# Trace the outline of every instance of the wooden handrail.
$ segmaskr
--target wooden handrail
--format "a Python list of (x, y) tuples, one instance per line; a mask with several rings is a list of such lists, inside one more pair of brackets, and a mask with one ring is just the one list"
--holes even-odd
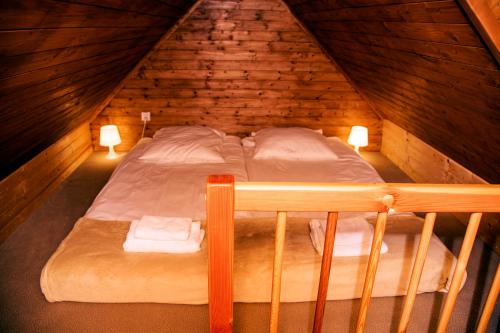
[(399, 212), (472, 212), (476, 211), (485, 212), (498, 212), (500, 208), (500, 185), (482, 184), (436, 184), (376, 183), (358, 184), (332, 183), (301, 183), (255, 182), (235, 182), (236, 199), (235, 210), (244, 211), (340, 211), (364, 211), (380, 212), (385, 210), (383, 199), (385, 195), (393, 195), (394, 201), (392, 208)]
[[(232, 176), (209, 176), (207, 188), (207, 228), (209, 252), (209, 307), (211, 332), (232, 332), (233, 311), (232, 296), (232, 286), (234, 249), (234, 210), (277, 212), (277, 216), (270, 331), (278, 332), (279, 306), (282, 263), (285, 235), (286, 211), (312, 211), (339, 212), (343, 211), (378, 212), (364, 286), (358, 319), (355, 332), (363, 332), (379, 258), (388, 210), (391, 207), (400, 212), (433, 212), (426, 215), (418, 250), (411, 276), (402, 316), (398, 331), (403, 333), (407, 327), (422, 271), (437, 212), (478, 212), (471, 215), (464, 240), (438, 326), (438, 332), (445, 332), (455, 304), (480, 221), (483, 212), (500, 212), (500, 185), (420, 184), (393, 184), (389, 183), (369, 184), (295, 183), (259, 182), (235, 182)], [(314, 325), (314, 332), (320, 332), (322, 323), (332, 257), (337, 213), (329, 213), (320, 278)], [(498, 294), (498, 277), (491, 292)], [(490, 300), (485, 309), (491, 311)], [(484, 322), (482, 318), (480, 326), (484, 327)]]

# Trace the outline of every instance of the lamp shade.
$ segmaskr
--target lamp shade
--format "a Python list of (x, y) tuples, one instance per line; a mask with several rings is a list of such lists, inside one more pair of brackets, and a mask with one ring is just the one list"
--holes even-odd
[(107, 126), (102, 126), (100, 130), (100, 145), (103, 146), (112, 146), (117, 145), (121, 143), (121, 139), (116, 125), (105, 125)]
[(348, 144), (358, 147), (364, 147), (368, 145), (368, 130), (366, 127), (362, 126), (352, 126), (348, 140)]

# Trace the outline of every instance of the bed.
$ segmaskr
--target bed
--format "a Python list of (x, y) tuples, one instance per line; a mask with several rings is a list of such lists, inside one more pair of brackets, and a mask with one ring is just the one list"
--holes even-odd
[[(338, 156), (336, 161), (309, 162), (293, 161), (254, 161), (252, 147), (242, 148), (238, 137), (225, 136), (220, 153), (224, 156), (224, 163), (168, 166), (144, 163), (140, 158), (152, 143), (150, 138), (142, 140), (122, 161), (85, 216), (81, 218), (44, 267), (41, 277), (41, 288), (48, 301), (108, 302), (150, 302), (184, 304), (206, 304), (208, 300), (207, 279), (207, 244), (202, 242), (201, 252), (189, 254), (130, 253), (123, 252), (122, 245), (132, 220), (146, 214), (168, 216), (184, 216), (205, 220), (204, 196), (207, 176), (211, 174), (233, 174), (238, 181), (261, 180), (344, 182), (382, 182), (381, 178), (372, 167), (337, 138), (327, 140)], [(235, 230), (235, 278), (234, 301), (239, 302), (266, 302), (270, 300), (274, 244), (274, 213), (239, 212)], [(412, 215), (397, 215), (389, 216), (384, 242), (388, 245), (389, 251), (381, 256), (373, 296), (392, 296), (405, 294), (419, 241), (422, 219)], [(308, 218), (314, 215), (292, 214), (287, 227), (286, 247), (283, 266), (282, 301), (291, 302), (311, 301), (316, 299), (321, 258), (312, 247), (309, 233)], [(357, 298), (361, 295), (368, 256), (335, 258), (328, 296), (328, 300)], [(456, 259), (433, 234), (418, 292), (442, 291), (447, 289)], [(373, 224), (375, 215), (367, 213), (365, 217)]]

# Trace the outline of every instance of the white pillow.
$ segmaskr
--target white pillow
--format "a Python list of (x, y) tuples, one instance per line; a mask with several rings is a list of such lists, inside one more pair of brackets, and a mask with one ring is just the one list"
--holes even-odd
[[(317, 130), (313, 130), (313, 131), (322, 135), (323, 135), (323, 130), (321, 129), (315, 129)], [(255, 136), (257, 132), (251, 132), (251, 137), (255, 137)]]
[(270, 128), (258, 131), (255, 136), (256, 146), (254, 156), (255, 159), (280, 159), (287, 160), (314, 161), (335, 160), (339, 158), (329, 146), (325, 137), (314, 130), (295, 127), (297, 128)]
[(180, 132), (187, 136), (190, 135), (194, 137), (199, 136), (209, 135), (214, 133), (223, 138), (227, 135), (223, 132), (209, 127), (195, 125), (193, 126), (173, 126), (165, 127), (155, 132), (152, 138), (168, 137), (172, 135), (178, 135)]
[(198, 126), (176, 126), (160, 129), (154, 136), (149, 146), (139, 158), (144, 161), (165, 164), (187, 164), (210, 163), (224, 163), (225, 161), (221, 154), (221, 150), (223, 139), (220, 134), (209, 128)]

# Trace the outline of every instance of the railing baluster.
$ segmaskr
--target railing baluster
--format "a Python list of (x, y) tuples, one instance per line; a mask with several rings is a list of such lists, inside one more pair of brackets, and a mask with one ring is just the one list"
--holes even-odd
[(233, 176), (210, 176), (208, 179), (207, 190), (207, 228), (208, 250), (208, 288), (210, 332), (231, 333), (233, 326), (233, 271), (234, 249), (234, 180)]
[(424, 265), (433, 231), (435, 221), (437, 213), (426, 213), (425, 219), (420, 239), (419, 246), (413, 267), (407, 294), (405, 298), (404, 305), (398, 329), (398, 332), (406, 332), (407, 327), (409, 322), (417, 291)]
[(360, 302), (360, 308), (356, 328), (356, 333), (363, 332), (366, 320), (367, 312), (373, 288), (381, 247), (387, 219), (387, 212), (378, 212), (377, 218), (371, 250), (362, 295)]
[(322, 264), (321, 269), (315, 313), (313, 331), (315, 333), (320, 333), (322, 328), (325, 306), (328, 288), (333, 252), (335, 237), (335, 233), (338, 216), (338, 213), (334, 212), (329, 212), (328, 214), (323, 253)]
[(500, 263), (497, 267), (496, 273), (485, 304), (482, 313), (477, 329), (476, 333), (481, 333), (486, 332), (492, 313), (495, 307), (496, 301), (498, 297), (500, 288)]
[(285, 238), (287, 212), (278, 212), (277, 215), (275, 242), (275, 250), (273, 272), (271, 304), (270, 332), (274, 333), (278, 332), (279, 320), (280, 294), (281, 288), (281, 281), (283, 257)]
[(452, 282), (442, 311), (438, 325), (437, 332), (442, 333), (446, 332), (456, 301), (460, 289), (467, 264), (481, 219), (482, 213), (472, 213), (470, 217), (464, 239), (453, 275)]

